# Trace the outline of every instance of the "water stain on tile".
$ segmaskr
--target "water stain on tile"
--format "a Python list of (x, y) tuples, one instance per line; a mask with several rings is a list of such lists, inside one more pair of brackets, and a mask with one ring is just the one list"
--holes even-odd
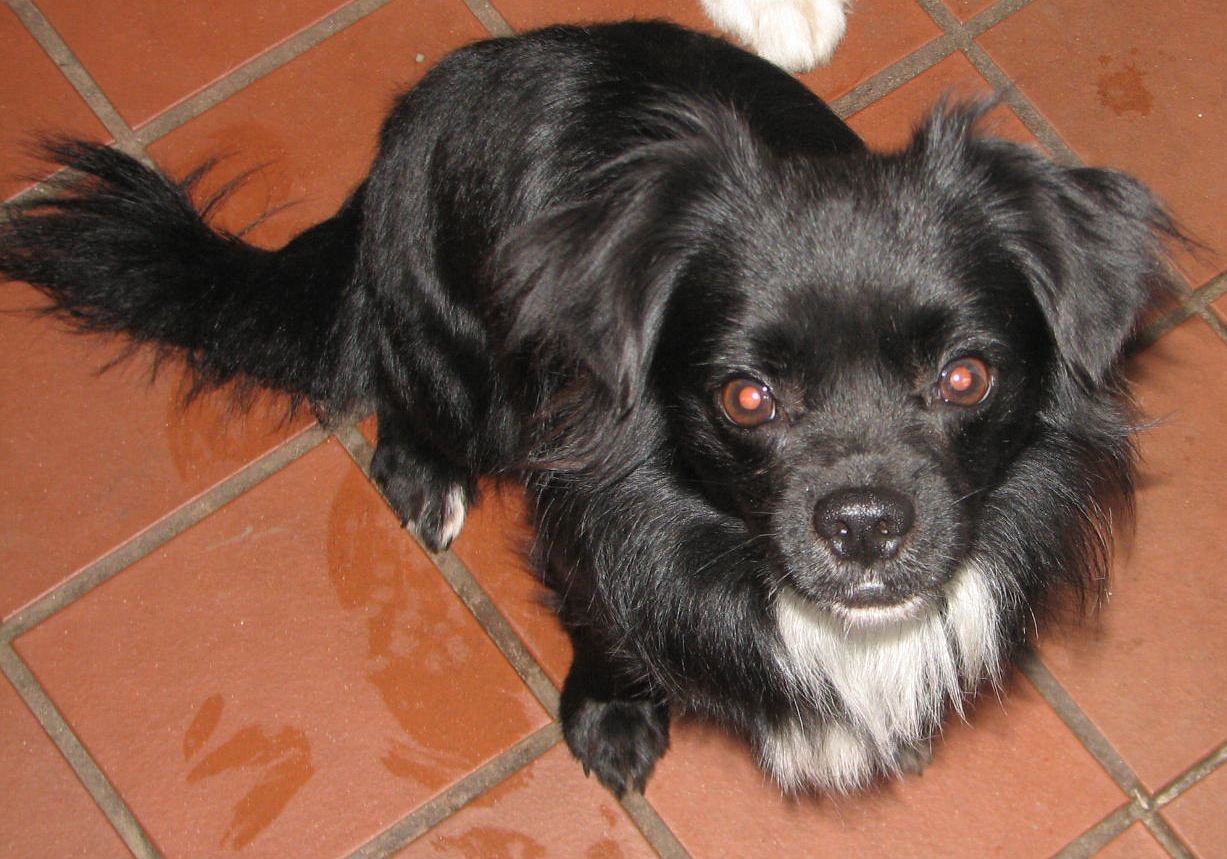
[(220, 724), (221, 719), (224, 709), (224, 697), (219, 693), (206, 699), (200, 706), (195, 717), (185, 733), (183, 745), (185, 761), (190, 761), (204, 746)]
[[(474, 650), (468, 613), (448, 587), (422, 578), (422, 569), (432, 574), (434, 569), (403, 531), (372, 527), (371, 517), (388, 517), (388, 510), (368, 504), (372, 487), (356, 470), (338, 493), (333, 505), (328, 544), (330, 578), (341, 605), (364, 616), (368, 645), (368, 669), (366, 677), (403, 733), (389, 738), (380, 762), (391, 774), (436, 788), (448, 782), (467, 760), (459, 714), (512, 727), (518, 732), (530, 729), (531, 718), (514, 708), (473, 716), (475, 696), (487, 693), (473, 687), (481, 682), (468, 675), (483, 656)], [(408, 563), (407, 552), (421, 558), (421, 567)]]
[[(280, 816), (297, 793), (314, 775), (310, 743), (302, 730), (289, 725), (270, 727), (258, 724), (250, 724), (240, 728), (201, 757), (185, 778), (189, 784), (234, 771), (255, 771), (258, 775), (255, 783), (235, 806), (230, 825), (219, 841), (220, 847), (242, 850)], [(203, 701), (184, 736), (185, 758), (190, 761), (206, 749), (221, 723), (225, 705), (222, 695), (213, 695)]]
[(1098, 60), (1101, 67), (1109, 68), (1115, 65), (1115, 69), (1106, 71), (1097, 78), (1096, 85), (1100, 103), (1120, 116), (1130, 112), (1145, 116), (1151, 112), (1154, 100), (1154, 96), (1146, 86), (1144, 80), (1145, 74), (1130, 61), (1116, 62), (1111, 56), (1101, 55)]
[[(388, 742), (386, 751), (380, 758), (380, 762), (390, 774), (401, 778), (430, 783), (441, 783), (449, 773), (465, 766), (465, 756), (458, 751), (453, 752), (405, 739), (395, 739)], [(430, 773), (424, 779), (423, 773)]]

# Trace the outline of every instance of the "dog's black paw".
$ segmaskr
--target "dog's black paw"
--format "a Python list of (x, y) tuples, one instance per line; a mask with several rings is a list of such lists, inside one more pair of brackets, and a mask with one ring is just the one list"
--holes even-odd
[(474, 494), (467, 482), (452, 468), (444, 463), (423, 458), (406, 445), (382, 441), (377, 446), (371, 465), (371, 474), (388, 502), (404, 524), (413, 531), (425, 546), (433, 552), (443, 551), (459, 535)]
[(563, 726), (565, 738), (573, 754), (582, 764), (586, 774), (592, 774), (616, 796), (621, 797), (630, 789), (642, 791), (659, 758), (665, 753), (669, 744), (669, 715), (667, 706), (644, 700), (622, 699), (603, 701), (586, 698), (576, 703), (564, 713)]

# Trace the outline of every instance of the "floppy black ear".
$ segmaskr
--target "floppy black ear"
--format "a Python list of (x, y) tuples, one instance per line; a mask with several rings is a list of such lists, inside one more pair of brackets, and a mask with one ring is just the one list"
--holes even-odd
[(1179, 231), (1158, 201), (1141, 183), (1118, 171), (1085, 168), (1060, 170), (1059, 180), (1035, 215), (1041, 219), (1040, 230), (1024, 243), (1031, 279), (1061, 355), (1083, 378), (1100, 383), (1115, 362), (1143, 312), (1170, 288), (1162, 237), (1176, 237)]
[(670, 116), (681, 137), (645, 143), (591, 176), (592, 197), (551, 209), (519, 228), (497, 254), (493, 274), (509, 351), (546, 361), (558, 359), (588, 371), (625, 410), (641, 393), (674, 286), (695, 252), (710, 240), (737, 178), (752, 175), (760, 156), (749, 132), (730, 109), (677, 114)]
[(501, 302), (508, 308), (506, 342), (512, 352), (529, 352), (538, 360), (557, 358), (582, 365), (624, 405), (629, 405), (641, 388), (656, 333), (687, 251), (675, 237), (671, 221), (677, 217), (667, 199), (667, 178), (654, 169), (634, 177), (589, 200), (546, 213), (520, 229), (500, 253), (498, 279)]
[(1178, 227), (1155, 196), (1138, 181), (1119, 171), (1093, 168), (1064, 168), (1019, 144), (979, 136), (975, 129), (985, 104), (936, 112), (920, 138), (927, 157), (949, 176), (956, 164), (974, 179), (968, 190), (978, 198), (972, 204), (987, 214), (990, 228), (1000, 237), (1029, 280), (1046, 319), (1062, 361), (1080, 378), (1097, 385), (1106, 378), (1145, 309), (1171, 288), (1164, 239), (1183, 240)]

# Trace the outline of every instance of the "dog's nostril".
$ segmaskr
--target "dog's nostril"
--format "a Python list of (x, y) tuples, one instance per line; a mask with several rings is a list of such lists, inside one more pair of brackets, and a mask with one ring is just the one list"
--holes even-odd
[(892, 558), (897, 554), (914, 523), (914, 507), (908, 497), (897, 491), (882, 487), (852, 487), (834, 491), (818, 501), (813, 515), (816, 533), (830, 548), (834, 554), (843, 559), (865, 563)]

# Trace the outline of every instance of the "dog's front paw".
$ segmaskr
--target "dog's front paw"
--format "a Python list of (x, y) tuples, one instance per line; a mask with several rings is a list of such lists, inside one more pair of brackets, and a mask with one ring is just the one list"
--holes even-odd
[(669, 743), (669, 716), (667, 706), (643, 700), (621, 699), (602, 701), (586, 698), (564, 712), (563, 727), (567, 743), (575, 757), (582, 763), (586, 774), (595, 774), (598, 780), (620, 798), (632, 787), (641, 793), (657, 761), (667, 750)]
[(377, 448), (371, 464), (371, 474), (390, 505), (406, 526), (412, 530), (426, 547), (434, 552), (444, 551), (460, 533), (473, 497), (473, 491), (447, 466), (419, 457), (402, 445), (381, 443)]

